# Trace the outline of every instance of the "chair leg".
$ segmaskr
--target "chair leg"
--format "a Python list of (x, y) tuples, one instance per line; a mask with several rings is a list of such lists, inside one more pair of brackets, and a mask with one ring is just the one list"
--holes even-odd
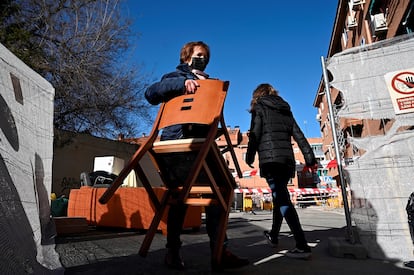
[(228, 220), (231, 207), (231, 200), (227, 200), (228, 202), (226, 209), (223, 209), (222, 214), (221, 212), (219, 223), (220, 233), (218, 234), (214, 249), (213, 248), (212, 260), (215, 264), (219, 266), (221, 263), (222, 256), (223, 254), (223, 250), (225, 237), (227, 230)]
[(162, 198), (160, 203), (160, 207), (155, 211), (154, 217), (142, 243), (139, 251), (139, 255), (143, 257), (146, 257), (151, 244), (158, 227), (159, 224), (163, 216), (167, 206), (167, 204), (171, 194), (169, 190), (166, 190)]

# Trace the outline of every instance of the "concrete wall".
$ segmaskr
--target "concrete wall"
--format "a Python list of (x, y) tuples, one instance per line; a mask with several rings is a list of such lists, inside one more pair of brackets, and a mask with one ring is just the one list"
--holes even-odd
[[(56, 193), (57, 197), (64, 195), (68, 197), (71, 189), (75, 189), (80, 188), (80, 174), (83, 172), (90, 172), (94, 171), (94, 163), (95, 157), (112, 156), (124, 160), (125, 166), (129, 160), (138, 148), (138, 145), (118, 141), (95, 137), (88, 134), (82, 134), (63, 131), (56, 131), (55, 136), (55, 142), (53, 158), (52, 192)], [(162, 184), (160, 179), (148, 156), (145, 156), (140, 163), (150, 179), (152, 186), (161, 186)], [(135, 183), (128, 186), (142, 186), (138, 178)], [(135, 177), (135, 175), (131, 175), (131, 178)]]

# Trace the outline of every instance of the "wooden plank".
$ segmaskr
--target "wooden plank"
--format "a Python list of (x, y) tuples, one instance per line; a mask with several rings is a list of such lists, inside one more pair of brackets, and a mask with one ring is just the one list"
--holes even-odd
[(218, 203), (217, 199), (211, 198), (187, 198), (186, 203), (186, 204), (190, 205), (199, 206), (207, 206), (211, 204), (218, 204)]
[(212, 194), (213, 192), (210, 186), (193, 186), (190, 191), (190, 194)]
[(62, 235), (73, 234), (84, 233), (88, 231), (88, 225), (85, 217), (53, 217), (54, 223), (55, 221), (56, 231), (58, 235)]

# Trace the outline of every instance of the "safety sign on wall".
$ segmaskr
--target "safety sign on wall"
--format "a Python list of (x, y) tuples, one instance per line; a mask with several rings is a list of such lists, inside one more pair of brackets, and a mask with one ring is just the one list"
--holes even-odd
[(410, 68), (412, 69), (407, 69), (388, 73), (384, 76), (391, 98), (394, 109), (396, 114), (400, 114), (414, 112), (414, 68)]

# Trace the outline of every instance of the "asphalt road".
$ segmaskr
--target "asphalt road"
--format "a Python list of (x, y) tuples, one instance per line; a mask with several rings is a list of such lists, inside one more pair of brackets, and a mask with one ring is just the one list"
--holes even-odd
[[(272, 216), (270, 211), (258, 211), (254, 213), (236, 212), (231, 213), (228, 226), (229, 247), (231, 251), (240, 256), (248, 258), (252, 263), (248, 266), (234, 270), (227, 270), (222, 273), (241, 274), (314, 274), (345, 275), (373, 274), (377, 275), (414, 274), (414, 269), (405, 267), (402, 262), (377, 260), (368, 258), (362, 259), (355, 258), (358, 254), (348, 254), (343, 257), (336, 257), (331, 254), (330, 245), (332, 239), (346, 241), (346, 223), (343, 209), (329, 209), (322, 206), (313, 206), (297, 209), (309, 243), (313, 248), (312, 260), (304, 260), (292, 259), (285, 256), (286, 251), (294, 247), (294, 240), (285, 222), (283, 223), (278, 248), (272, 248), (263, 237), (263, 231), (270, 229)], [(203, 224), (199, 232), (188, 230), (182, 234), (183, 247), (182, 254), (187, 267), (186, 271), (181, 272), (168, 270), (164, 265), (165, 248), (166, 238), (160, 233), (156, 235), (146, 258), (138, 255), (138, 251), (143, 240), (145, 232), (97, 228), (91, 228), (87, 234), (59, 237), (56, 241), (56, 249), (60, 256), (62, 264), (65, 268), (65, 274), (98, 274), (102, 275), (121, 274), (211, 274), (210, 257), (207, 235)]]

